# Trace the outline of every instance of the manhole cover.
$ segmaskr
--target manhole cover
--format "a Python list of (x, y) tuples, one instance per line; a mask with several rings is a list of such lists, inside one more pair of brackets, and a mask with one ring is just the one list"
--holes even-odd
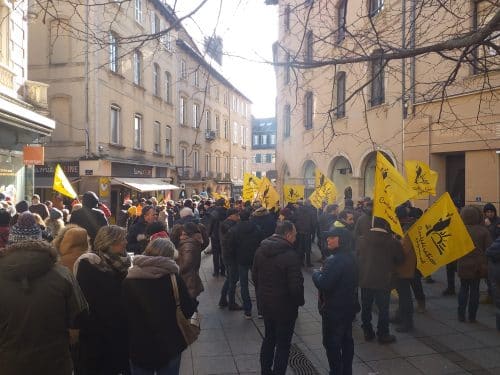
[(290, 350), (289, 362), (289, 366), (293, 369), (296, 375), (319, 375), (318, 371), (315, 368), (311, 361), (306, 357), (302, 351), (296, 344), (292, 344)]

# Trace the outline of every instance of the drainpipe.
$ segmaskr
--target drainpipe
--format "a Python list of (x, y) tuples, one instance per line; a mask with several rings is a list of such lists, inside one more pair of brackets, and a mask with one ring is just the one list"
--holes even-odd
[[(401, 92), (402, 118), (401, 125), (402, 129), (401, 134), (401, 157), (404, 167), (404, 142), (405, 138), (404, 131), (405, 133), (404, 124), (406, 117), (407, 119), (407, 115), (406, 86), (406, 59), (403, 58), (401, 61)], [(405, 49), (406, 45), (406, 0), (402, 0), (402, 43), (402, 48)]]
[(85, 119), (85, 158), (88, 159), (90, 158), (90, 145), (89, 122), (89, 60), (88, 56), (89, 52), (89, 5), (87, 0), (85, 4), (85, 38), (84, 67), (85, 71), (84, 84), (84, 97)]

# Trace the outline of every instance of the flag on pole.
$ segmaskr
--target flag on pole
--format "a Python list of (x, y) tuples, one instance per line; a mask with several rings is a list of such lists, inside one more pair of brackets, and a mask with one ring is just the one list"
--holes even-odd
[(264, 207), (270, 209), (274, 207), (277, 208), (279, 205), (279, 195), (269, 179), (267, 177), (263, 177), (255, 200), (259, 199)]
[(242, 198), (244, 202), (248, 201), (253, 202), (259, 190), (260, 185), (261, 183), (261, 179), (250, 173), (245, 173), (244, 175), (244, 179), (242, 193)]
[(424, 277), (431, 274), (441, 267), (455, 260), (464, 256), (475, 248), (474, 244), (448, 192), (446, 192), (436, 201), (408, 231), (407, 234), (413, 245), (417, 260), (417, 267)]
[(373, 215), (386, 220), (389, 224), (393, 232), (403, 237), (403, 231), (395, 212), (396, 207), (413, 197), (415, 195), (414, 191), (410, 189), (405, 179), (385, 157), (382, 153), (377, 152), (376, 162), (374, 194), (373, 211)]
[(77, 195), (69, 181), (65, 175), (60, 165), (57, 164), (55, 169), (53, 185), (53, 189), (61, 194), (70, 198), (75, 199)]
[(405, 160), (405, 165), (407, 180), (409, 187), (414, 190), (416, 194), (416, 198), (425, 198), (431, 195), (436, 196), (436, 186), (438, 178), (438, 173), (430, 169), (430, 167), (425, 163), (419, 161), (413, 160)]
[(317, 208), (322, 208), (323, 203), (330, 204), (335, 203), (337, 196), (337, 190), (335, 184), (318, 169), (316, 169), (315, 174), (315, 191), (310, 195), (309, 199), (312, 205)]
[(299, 200), (304, 199), (305, 186), (303, 185), (287, 185), (285, 184), (283, 189), (284, 193), (284, 202), (285, 206), (289, 203), (295, 203)]

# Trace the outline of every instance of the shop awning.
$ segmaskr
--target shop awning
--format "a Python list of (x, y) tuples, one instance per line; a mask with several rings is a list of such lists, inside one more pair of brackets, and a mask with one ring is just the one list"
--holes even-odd
[(141, 192), (156, 191), (167, 190), (178, 190), (179, 187), (166, 182), (160, 178), (115, 178), (117, 177), (111, 179), (111, 185), (123, 185), (132, 189), (137, 190)]

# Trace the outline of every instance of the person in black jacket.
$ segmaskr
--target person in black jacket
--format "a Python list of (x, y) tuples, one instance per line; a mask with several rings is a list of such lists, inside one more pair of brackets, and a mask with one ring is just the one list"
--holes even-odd
[(236, 260), (236, 254), (230, 240), (231, 228), (235, 226), (240, 219), (239, 213), (237, 209), (232, 208), (227, 210), (227, 219), (220, 224), (220, 239), (222, 260), (226, 269), (226, 279), (223, 285), (219, 302), (219, 307), (223, 308), (227, 306), (232, 311), (237, 311), (243, 309), (235, 301), (235, 295), (236, 285), (239, 279), (238, 272), (238, 268)]
[(263, 238), (266, 238), (274, 234), (276, 226), (276, 217), (274, 214), (270, 213), (268, 209), (264, 207), (260, 207), (252, 213), (251, 220), (258, 226), (262, 233)]
[(331, 255), (326, 260), (322, 269), (313, 273), (312, 279), (319, 292), (319, 310), (322, 317), (322, 324), (323, 344), (325, 348), (330, 368), (330, 374), (352, 374), (352, 362), (354, 354), (354, 344), (352, 334), (352, 321), (356, 311), (357, 268), (355, 258), (350, 248), (351, 244), (350, 233), (344, 228), (337, 227), (325, 234), (328, 250)]
[(318, 240), (318, 245), (320, 249), (323, 259), (329, 255), (328, 250), (326, 246), (326, 238), (324, 238), (323, 234), (331, 229), (331, 227), (337, 219), (338, 209), (338, 205), (336, 204), (326, 205), (324, 212), (319, 215), (318, 222), (319, 233)]
[(493, 296), (496, 309), (496, 327), (499, 332), (500, 330), (500, 237), (498, 237), (490, 246), (485, 253), (488, 259), (488, 275), (492, 288)]
[(297, 248), (303, 265), (305, 256), (305, 265), (308, 267), (312, 267), (311, 258), (311, 234), (315, 229), (316, 217), (314, 217), (313, 212), (310, 207), (304, 205), (303, 201), (299, 201), (298, 206), (294, 214), (294, 223), (296, 227), (297, 233)]
[(286, 220), (277, 224), (276, 231), (274, 235), (262, 241), (255, 255), (252, 271), (252, 277), (264, 320), (265, 334), (261, 348), (260, 359), (262, 374), (284, 375), (286, 372), (292, 336), (298, 314), (298, 307), (304, 305), (304, 288), (300, 260), (297, 256), (293, 246), (297, 234), (294, 224)]
[(99, 229), (104, 226), (108, 226), (108, 222), (102, 210), (97, 208), (99, 200), (96, 194), (89, 190), (88, 192), (84, 193), (82, 199), (82, 208), (76, 211), (72, 212), (70, 219), (70, 224), (75, 224), (87, 230), (88, 235), (93, 243)]
[(126, 244), (126, 232), (124, 228), (114, 225), (102, 227), (98, 232), (94, 242), (93, 251), (80, 256), (75, 263), (73, 268), (77, 280), (89, 305), (89, 318), (82, 322), (80, 332), (80, 360), (77, 373), (84, 375), (125, 375), (130, 374), (129, 362), (127, 321), (121, 296), (122, 292), (122, 282), (126, 276), (131, 262), (125, 250)]
[(189, 319), (195, 312), (196, 304), (190, 297), (183, 279), (178, 275), (179, 269), (174, 259), (176, 251), (174, 244), (166, 238), (158, 238), (148, 244), (143, 254), (134, 257), (134, 264), (123, 283), (123, 295), (126, 314), (128, 319), (129, 349), (132, 373), (149, 374), (179, 374), (181, 355), (187, 346), (176, 320), (176, 306), (171, 277), (174, 276), (178, 287), (180, 304), (184, 316)]
[(225, 198), (221, 198), (215, 202), (215, 206), (208, 210), (206, 216), (208, 215), (207, 222), (208, 224), (207, 231), (211, 241), (212, 254), (213, 258), (213, 276), (217, 277), (220, 275), (225, 276), (225, 268), (221, 256), (221, 249), (219, 233), (219, 227), (220, 223), (226, 219), (227, 214), (227, 210), (224, 206), (225, 202)]
[(249, 293), (248, 284), (248, 274), (252, 266), (255, 253), (262, 239), (262, 233), (255, 223), (249, 220), (251, 215), (251, 209), (246, 209), (240, 212), (240, 220), (230, 231), (230, 247), (234, 248), (238, 270), (238, 274), (240, 282), (240, 288), (243, 305), (244, 314), (246, 319), (251, 319), (251, 315), (252, 305)]
[(141, 254), (144, 250), (148, 244), (148, 240), (146, 230), (148, 225), (158, 220), (158, 215), (154, 207), (150, 205), (147, 205), (142, 208), (141, 216), (137, 219), (135, 223), (129, 227), (127, 237), (127, 251), (136, 254)]

